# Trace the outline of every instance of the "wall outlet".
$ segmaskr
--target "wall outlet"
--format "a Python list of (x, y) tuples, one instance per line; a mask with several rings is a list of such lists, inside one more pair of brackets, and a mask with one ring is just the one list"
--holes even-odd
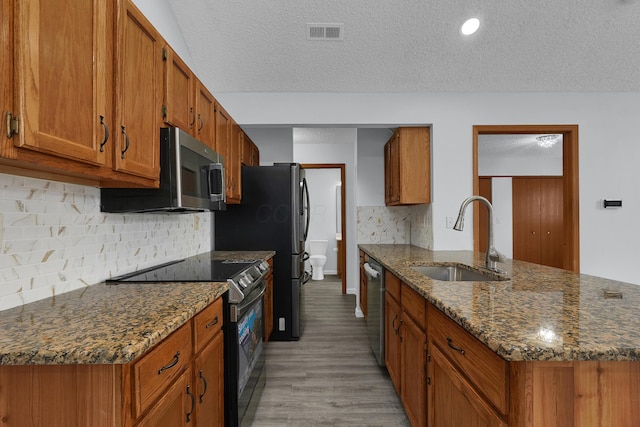
[(451, 229), (452, 229), (454, 225), (454, 221), (453, 217), (446, 216), (446, 228)]
[(199, 230), (200, 222), (200, 217), (198, 215), (194, 215), (194, 230)]
[(281, 317), (279, 319), (279, 331), (285, 331), (285, 318)]

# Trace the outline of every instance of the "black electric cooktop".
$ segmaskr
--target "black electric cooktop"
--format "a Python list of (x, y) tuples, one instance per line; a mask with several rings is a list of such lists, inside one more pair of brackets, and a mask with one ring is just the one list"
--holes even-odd
[(224, 282), (242, 272), (260, 261), (254, 260), (211, 260), (211, 253), (206, 253), (184, 259), (163, 264), (110, 279), (105, 282), (112, 284), (131, 282), (131, 283), (154, 282)]

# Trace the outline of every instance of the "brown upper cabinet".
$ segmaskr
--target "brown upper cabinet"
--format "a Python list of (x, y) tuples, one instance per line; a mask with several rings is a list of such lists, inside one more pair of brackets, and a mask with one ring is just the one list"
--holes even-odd
[(228, 157), (226, 164), (227, 186), (227, 191), (226, 195), (228, 204), (239, 204), (241, 201), (241, 159), (240, 161), (242, 138), (242, 132), (240, 127), (236, 122), (232, 120), (230, 132), (230, 138), (227, 151)]
[(94, 0), (69, 8), (57, 0), (9, 0), (2, 4), (2, 26), (5, 30), (0, 40), (3, 57), (13, 57), (15, 61), (2, 61), (2, 94), (5, 119), (4, 138), (0, 146), (0, 156), (11, 161), (2, 163), (19, 167), (15, 171), (24, 175), (41, 176), (43, 171), (66, 180), (107, 185), (156, 186), (158, 177), (158, 154), (156, 149), (161, 116), (158, 93), (160, 81), (160, 62), (156, 63), (151, 56), (160, 43), (159, 35), (130, 1)]
[[(4, 153), (7, 157), (19, 158), (25, 149), (71, 159), (90, 165), (105, 165), (108, 149), (107, 144), (113, 144), (107, 137), (109, 128), (114, 119), (108, 96), (110, 61), (109, 51), (112, 41), (112, 29), (109, 25), (108, 15), (113, 12), (113, 3), (96, 0), (85, 2), (72, 8), (61, 8), (58, 1), (47, 0), (29, 0), (15, 2), (13, 53), (9, 45), (7, 58), (13, 54), (15, 67), (13, 75), (15, 79), (12, 107), (7, 114), (7, 134), (16, 149), (5, 148)], [(13, 11), (7, 11), (9, 15), (4, 14), (6, 20)]]
[(170, 126), (178, 127), (210, 147), (215, 149), (215, 131), (214, 98), (211, 94), (176, 53), (167, 45), (163, 48), (162, 55), (164, 63), (164, 100), (162, 109), (165, 123)]
[(259, 166), (259, 149), (246, 133), (242, 132), (241, 151), (241, 164), (249, 166)]
[(171, 126), (179, 127), (183, 130), (192, 134), (195, 127), (196, 120), (195, 103), (195, 77), (189, 68), (169, 46), (165, 46), (162, 50), (162, 57), (164, 64), (164, 101), (162, 109), (164, 118), (164, 122)]
[(162, 99), (162, 53), (163, 40), (155, 29), (130, 0), (125, 0), (120, 3), (121, 9), (118, 14), (118, 41), (116, 49), (117, 66), (116, 73), (116, 115), (117, 119), (114, 138), (116, 141), (115, 170), (147, 178), (159, 179), (159, 134), (162, 123), (161, 105)]
[[(178, 55), (171, 48), (131, 0), (91, 0), (70, 8), (61, 0), (3, 0), (0, 7), (0, 53), (14, 61), (0, 61), (0, 95), (3, 135), (0, 141), (0, 162), (5, 170), (18, 174), (107, 187), (157, 187), (159, 183), (159, 134), (162, 126), (179, 127), (224, 156), (231, 203), (240, 203), (240, 167), (245, 151), (241, 141), (243, 132), (224, 109)], [(249, 150), (251, 164), (257, 164), (257, 146), (250, 144), (256, 151)]]
[(200, 81), (196, 79), (196, 95), (195, 99), (196, 111), (196, 120), (194, 137), (213, 149), (215, 149), (215, 109), (214, 111), (215, 100), (211, 93), (207, 89)]
[(430, 129), (426, 127), (404, 127), (396, 130), (384, 147), (385, 181), (385, 205), (404, 205), (430, 203), (431, 199), (430, 166)]

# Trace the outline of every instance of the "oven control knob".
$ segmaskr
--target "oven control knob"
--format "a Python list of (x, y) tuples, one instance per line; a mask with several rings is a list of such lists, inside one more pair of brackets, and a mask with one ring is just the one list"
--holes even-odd
[(262, 261), (259, 265), (259, 269), (263, 272), (268, 270), (269, 269), (269, 265), (266, 261)]
[(241, 277), (239, 280), (239, 283), (242, 287), (247, 288), (248, 284), (249, 286), (249, 282), (245, 277)]

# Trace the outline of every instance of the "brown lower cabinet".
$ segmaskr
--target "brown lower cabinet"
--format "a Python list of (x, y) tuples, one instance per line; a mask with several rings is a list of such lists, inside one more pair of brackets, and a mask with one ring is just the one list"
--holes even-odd
[(385, 275), (385, 284), (386, 288), (385, 299), (385, 363), (395, 388), (399, 394), (408, 417), (413, 426), (426, 426), (426, 374), (427, 342), (425, 330), (425, 299), (399, 280), (396, 276), (387, 271)]
[(385, 307), (385, 363), (391, 379), (401, 399), (412, 426), (447, 427), (606, 427), (611, 426), (640, 427), (640, 361), (506, 361), (394, 275), (387, 270), (385, 277), (386, 284)]
[(0, 426), (5, 427), (166, 427), (219, 427), (224, 425), (224, 351), (222, 323), (222, 299), (219, 298), (135, 362), (124, 365), (64, 365), (0, 366)]

